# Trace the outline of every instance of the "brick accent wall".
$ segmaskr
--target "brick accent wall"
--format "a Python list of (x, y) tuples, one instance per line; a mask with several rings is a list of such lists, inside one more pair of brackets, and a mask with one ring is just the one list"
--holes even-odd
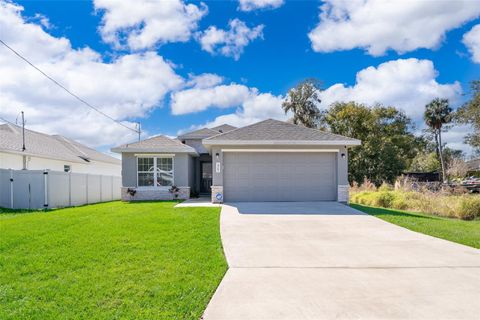
[(339, 202), (348, 203), (349, 201), (349, 185), (338, 185), (337, 192), (337, 201)]
[[(155, 188), (149, 189), (135, 188), (121, 187), (121, 197), (122, 201), (137, 201), (160, 200), (174, 200), (175, 198), (174, 194), (170, 193), (167, 189), (153, 189)], [(190, 187), (179, 187), (178, 197), (175, 199), (180, 199), (185, 200), (190, 198)], [(128, 194), (128, 189), (133, 189), (137, 192), (132, 196), (129, 192)]]
[[(212, 203), (223, 203), (223, 186), (211, 186), (211, 199)], [(220, 197), (217, 198), (218, 193), (219, 194), (221, 194), (221, 199), (219, 199)]]

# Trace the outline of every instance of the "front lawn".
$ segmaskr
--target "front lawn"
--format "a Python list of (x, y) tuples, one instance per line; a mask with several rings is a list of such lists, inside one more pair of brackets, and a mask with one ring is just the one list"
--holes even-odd
[(480, 220), (467, 221), (451, 218), (447, 218), (399, 210), (365, 206), (366, 205), (351, 204), (351, 207), (372, 215), (389, 222), (406, 228), (418, 232), (459, 243), (480, 249)]
[(219, 233), (219, 208), (173, 208), (174, 202), (127, 203), (112, 202), (74, 208), (62, 209), (47, 212), (17, 213), (0, 209), (0, 319), (199, 319), (204, 309), (227, 269)]

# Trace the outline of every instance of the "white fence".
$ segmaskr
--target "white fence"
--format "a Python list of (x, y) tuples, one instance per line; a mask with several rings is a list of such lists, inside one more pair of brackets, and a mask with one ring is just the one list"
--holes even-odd
[(19, 209), (29, 209), (54, 208), (80, 205), (121, 199), (121, 178), (114, 176), (93, 175), (89, 174), (73, 173), (45, 170), (20, 170), (0, 169), (0, 207)]

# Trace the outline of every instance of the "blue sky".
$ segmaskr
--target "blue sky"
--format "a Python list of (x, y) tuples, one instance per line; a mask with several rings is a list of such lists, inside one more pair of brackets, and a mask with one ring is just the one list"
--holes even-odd
[[(475, 50), (480, 50), (480, 32), (472, 32), (467, 45), (464, 37), (480, 23), (480, 3), (473, 1), (447, 1), (435, 4), (419, 4), (406, 9), (400, 0), (389, 5), (399, 15), (399, 21), (389, 21), (388, 14), (376, 14), (387, 11), (370, 0), (345, 8), (334, 0), (328, 2), (312, 1), (250, 0), (250, 11), (242, 10), (238, 1), (180, 2), (180, 6), (193, 5), (201, 12), (187, 28), (191, 35), (179, 34), (167, 29), (168, 36), (154, 34), (166, 24), (160, 17), (147, 16), (148, 12), (136, 12), (136, 6), (141, 6), (143, 1), (133, 1), (129, 4), (141, 22), (134, 27), (113, 25), (116, 18), (128, 17), (128, 11), (106, 1), (27, 1), (5, 2), (18, 8), (9, 9), (19, 25), (18, 34), (9, 21), (9, 29), (0, 32), (0, 37), (31, 59), (57, 75), (60, 81), (93, 104), (127, 124), (140, 120), (147, 135), (160, 134), (175, 135), (180, 131), (199, 126), (219, 123), (224, 120), (235, 125), (243, 125), (266, 117), (283, 118), (279, 105), (288, 90), (302, 79), (313, 77), (321, 80), (325, 89), (325, 104), (341, 99), (354, 99), (370, 104), (377, 102), (396, 105), (405, 110), (421, 128), (421, 110), (427, 100), (437, 95), (450, 98), (455, 108), (462, 102), (470, 81), (480, 78), (480, 61), (475, 61)], [(27, 108), (27, 116), (33, 129), (66, 135), (104, 150), (111, 146), (134, 138), (117, 125), (99, 119), (93, 113), (74, 119), (84, 108), (74, 101), (62, 104), (68, 97), (55, 101), (56, 89), (46, 84), (31, 71), (23, 75), (31, 78), (29, 90), (44, 91), (37, 86), (47, 86), (48, 95), (37, 94), (36, 100), (16, 97), (22, 93), (21, 88), (0, 85), (0, 100), (9, 103), (0, 109), (0, 115), (10, 120), (22, 108)], [(108, 66), (129, 55), (141, 56), (147, 52), (163, 59), (170, 68), (166, 77), (144, 76), (150, 69), (109, 71)], [(21, 27), (25, 25), (35, 25), (54, 38), (45, 41), (54, 43), (63, 38), (71, 43), (71, 49), (65, 48), (39, 55), (41, 45)], [(245, 27), (242, 34), (232, 33), (230, 40), (217, 40), (209, 53), (202, 41), (209, 28), (229, 31), (229, 22), (236, 19)], [(69, 53), (82, 51), (86, 46), (95, 52), (106, 71), (97, 73), (95, 68), (70, 59)], [(146, 45), (130, 45), (124, 40), (132, 34), (137, 34), (154, 23), (159, 23), (150, 36), (154, 38)], [(460, 141), (467, 127), (451, 131), (446, 140), (453, 146), (469, 151)], [(194, 84), (194, 77), (203, 74), (211, 74), (221, 78), (210, 84)], [(133, 80), (138, 77), (150, 89), (129, 97), (128, 90), (142, 91)], [(73, 131), (74, 124), (80, 124), (92, 133)], [(155, 85), (168, 77), (175, 80), (161, 85), (157, 95)], [(225, 50), (235, 50), (235, 54), (220, 52), (222, 46), (227, 46), (225, 41), (233, 41)], [(42, 111), (63, 115), (55, 117), (39, 116)], [(250, 37), (243, 46), (234, 42), (241, 37)], [(105, 35), (108, 23), (112, 23), (115, 32)], [(367, 24), (361, 21), (366, 12), (372, 15)], [(366, 69), (359, 84), (356, 79), (357, 73)], [(0, 48), (0, 57), (10, 55), (4, 48)], [(318, 28), (317, 40), (308, 34)], [(333, 16), (337, 9), (349, 16)], [(124, 79), (115, 75), (124, 71), (129, 75)], [(101, 87), (116, 82), (110, 91)], [(182, 110), (172, 115), (173, 104)], [(122, 92), (116, 100), (115, 90)], [(197, 106), (196, 97), (204, 102)], [(322, 19), (318, 17), (323, 11), (326, 16)], [(403, 70), (408, 74), (400, 76)], [(259, 115), (251, 115), (259, 110)]]

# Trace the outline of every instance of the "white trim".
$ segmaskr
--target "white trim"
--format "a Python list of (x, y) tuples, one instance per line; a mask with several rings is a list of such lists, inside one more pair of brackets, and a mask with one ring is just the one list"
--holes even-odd
[(299, 152), (330, 152), (337, 153), (341, 151), (338, 149), (221, 149), (222, 152), (290, 152), (294, 153)]
[(133, 154), (138, 158), (139, 157), (146, 158), (163, 157), (168, 158), (170, 157), (172, 158), (176, 155), (174, 154), (168, 154), (154, 153), (150, 153), (148, 154)]
[(348, 145), (361, 145), (361, 140), (298, 140), (214, 140), (204, 139), (201, 144), (208, 145)]

